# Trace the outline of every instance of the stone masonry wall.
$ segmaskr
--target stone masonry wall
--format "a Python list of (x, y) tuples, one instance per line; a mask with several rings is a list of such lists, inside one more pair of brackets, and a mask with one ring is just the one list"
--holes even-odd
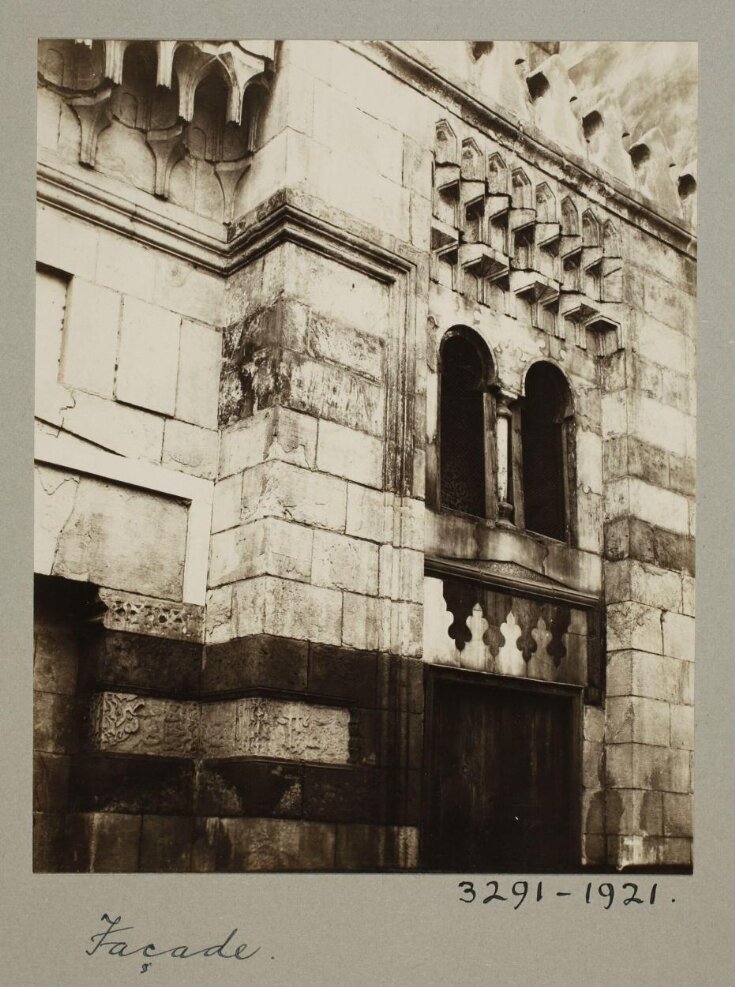
[[(658, 219), (644, 201), (661, 177), (651, 164), (647, 178), (615, 151), (615, 189), (606, 185), (604, 141), (586, 147), (581, 121), (558, 101), (571, 84), (554, 51), (533, 50), (528, 72), (544, 72), (554, 98), (538, 97), (509, 62), (512, 47), (483, 52), (331, 42), (197, 43), (186, 49), (91, 47), (82, 58), (71, 43), (42, 48), (39, 129), (36, 409), (36, 869), (88, 870), (404, 869), (420, 866), (425, 669), (425, 563), (437, 556), (485, 572), (495, 563), (583, 597), (598, 641), (606, 608), (606, 686), (585, 705), (582, 734), (581, 864), (602, 867), (688, 866), (691, 862), (694, 618), (695, 272), (679, 219)], [(443, 333), (456, 324), (471, 327), (488, 344), (506, 400), (522, 402), (527, 367), (542, 357), (562, 368), (573, 394), (576, 459), (571, 545), (436, 511), (438, 352)], [(549, 318), (514, 281), (484, 290), (471, 271), (437, 257), (433, 227), (445, 233), (451, 217), (435, 193), (437, 123), (456, 135), (465, 187), (490, 180), (486, 162), (499, 153), (509, 172), (522, 169), (537, 215), (566, 196), (616, 243), (600, 321), (589, 331), (576, 313)], [(440, 83), (461, 60), (468, 95), (492, 91), (500, 107), (537, 128), (529, 141), (491, 112), (486, 116)], [(224, 68), (245, 58), (259, 91), (219, 81), (199, 100), (187, 80), (215, 54)], [(620, 179), (637, 188), (622, 205)], [(537, 249), (546, 278), (555, 262)], [(160, 83), (167, 63), (178, 83)]]

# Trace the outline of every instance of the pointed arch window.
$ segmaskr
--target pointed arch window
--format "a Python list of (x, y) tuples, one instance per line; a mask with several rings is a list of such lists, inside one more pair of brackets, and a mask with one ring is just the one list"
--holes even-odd
[(571, 517), (570, 494), (574, 487), (572, 473), (573, 414), (571, 391), (564, 375), (555, 365), (541, 360), (531, 366), (526, 376), (521, 422), (523, 493), (525, 526), (528, 530), (563, 541), (569, 538)]
[(442, 508), (481, 517), (493, 516), (494, 498), (492, 436), (494, 432), (492, 399), (489, 388), (494, 376), (494, 367), (487, 347), (478, 335), (465, 327), (456, 327), (447, 332), (441, 343), (439, 369), (439, 448), (440, 502)]

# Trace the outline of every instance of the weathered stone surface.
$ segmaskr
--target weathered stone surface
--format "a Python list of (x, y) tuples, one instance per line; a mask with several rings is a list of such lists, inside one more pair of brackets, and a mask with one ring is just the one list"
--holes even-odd
[(691, 794), (682, 794), (664, 793), (662, 797), (663, 801), (663, 813), (664, 835), (671, 837), (692, 837), (693, 798)]
[(349, 710), (257, 698), (246, 698), (237, 703), (237, 727), (235, 741), (235, 753), (329, 763), (347, 763), (348, 754)]
[(36, 231), (37, 261), (62, 271), (66, 271), (88, 281), (94, 281), (99, 231), (97, 226), (46, 204), (39, 204), (37, 211)]
[(60, 381), (68, 386), (92, 392), (104, 397), (112, 397), (116, 366), (121, 306), (121, 296), (117, 293), (74, 277), (68, 292), (59, 377)]
[(327, 473), (370, 486), (380, 488), (382, 483), (383, 448), (380, 440), (355, 430), (332, 422), (320, 421), (317, 449), (317, 467)]
[(342, 595), (340, 591), (269, 576), (264, 576), (235, 584), (233, 602), (236, 614), (237, 636), (263, 633), (278, 635), (329, 644), (338, 644), (341, 640), (342, 618)]
[(220, 820), (217, 838), (216, 870), (233, 872), (242, 871), (311, 871), (330, 870), (334, 868), (335, 832), (334, 825), (298, 820), (255, 818), (225, 819)]
[(142, 817), (139, 870), (143, 872), (184, 872), (190, 870), (190, 863), (193, 828), (193, 819), (190, 817), (147, 815)]
[(605, 739), (608, 744), (633, 743), (668, 746), (670, 737), (670, 706), (665, 702), (637, 697), (609, 697), (606, 704), (606, 716)]
[(101, 588), (98, 595), (106, 607), (103, 617), (103, 624), (107, 629), (157, 636), (169, 639), (200, 641), (203, 639), (203, 607), (193, 604), (175, 603), (171, 601)]
[(312, 579), (315, 584), (375, 596), (378, 591), (378, 547), (369, 542), (326, 531), (316, 531), (314, 535), (313, 550)]
[(656, 791), (648, 791), (617, 789), (607, 793), (605, 817), (606, 830), (607, 834), (622, 833), (634, 835), (649, 836), (662, 835), (664, 831), (662, 806), (664, 795)]
[(81, 391), (69, 391), (60, 387), (58, 394), (58, 405), (54, 412), (59, 424), (68, 432), (113, 452), (132, 458), (160, 462), (162, 450), (164, 421), (156, 415)]
[(256, 760), (221, 760), (204, 762), (197, 778), (196, 810), (198, 814), (210, 816), (272, 816), (282, 818), (300, 818), (302, 813), (302, 789), (303, 767), (298, 764), (286, 764), (276, 761)]
[(57, 872), (65, 869), (67, 849), (65, 833), (65, 815), (58, 813), (34, 811), (32, 825), (33, 855), (33, 871), (45, 873)]
[(671, 734), (670, 741), (672, 748), (688, 750), (693, 750), (695, 730), (694, 711), (693, 706), (680, 706), (672, 705), (670, 709), (671, 717)]
[(86, 634), (84, 650), (84, 664), (80, 679), (84, 690), (111, 688), (118, 691), (137, 692), (188, 698), (196, 696), (199, 686), (202, 648), (198, 639), (182, 639), (175, 637), (177, 628), (173, 627), (174, 635), (170, 636), (120, 630)]
[(34, 645), (33, 668), (34, 686), (39, 692), (73, 695), (76, 687), (79, 655), (78, 629), (62, 624), (51, 624), (37, 619), (34, 623)]
[(67, 815), (66, 824), (66, 838), (70, 852), (69, 869), (78, 872), (134, 872), (138, 871), (141, 827), (141, 816), (116, 813), (79, 813)]
[(198, 703), (191, 701), (178, 701), (111, 692), (102, 692), (94, 698), (90, 712), (92, 738), (96, 748), (105, 751), (116, 751), (173, 757), (191, 757), (196, 753), (199, 741), (199, 726), (200, 708)]
[(375, 705), (377, 657), (375, 652), (329, 647), (313, 643), (310, 650), (309, 671), (307, 690), (311, 695), (328, 697), (355, 703), (361, 706), (371, 707)]
[(346, 535), (382, 543), (390, 538), (392, 526), (392, 514), (390, 506), (386, 502), (386, 496), (383, 492), (348, 482), (347, 497)]
[(205, 696), (230, 692), (235, 693), (254, 688), (263, 687), (289, 692), (305, 692), (307, 684), (308, 643), (303, 640), (290, 639), (282, 636), (257, 635), (248, 637), (235, 638), (220, 644), (211, 644), (206, 647), (206, 655), (202, 671), (202, 689)]
[(261, 520), (217, 533), (212, 536), (210, 557), (209, 584), (214, 586), (262, 575), (273, 575), (308, 581), (312, 576), (312, 549), (315, 533), (307, 527), (290, 523), (274, 518), (266, 518)]
[(242, 508), (242, 494), (243, 476), (241, 472), (234, 475), (224, 477), (216, 482), (214, 487), (212, 517), (212, 532), (215, 533), (238, 526)]
[(33, 807), (36, 812), (57, 812), (66, 810), (68, 794), (71, 757), (65, 754), (40, 753), (34, 753), (33, 760)]
[(189, 759), (177, 758), (142, 757), (138, 754), (123, 755), (116, 753), (87, 753), (75, 759), (69, 782), (69, 803), (71, 811), (137, 814), (147, 813), (158, 815), (187, 815), (192, 811), (193, 797), (194, 765)]
[(303, 812), (306, 819), (342, 822), (395, 822), (389, 816), (387, 808), (387, 777), (380, 769), (351, 767), (347, 768), (334, 768), (307, 766), (304, 772), (304, 791)]
[(634, 743), (612, 745), (607, 748), (606, 765), (608, 786), (614, 788), (631, 788), (685, 793), (691, 791), (691, 780), (689, 752), (661, 746), (651, 746)]
[(172, 469), (188, 473), (206, 479), (214, 479), (217, 471), (217, 465), (219, 438), (217, 431), (198, 427), (174, 419), (170, 419), (165, 422), (162, 457), (162, 464)]
[(348, 647), (369, 650), (375, 650), (379, 649), (381, 636), (380, 615), (382, 602), (375, 598), (345, 591), (343, 595), (343, 616), (342, 643)]
[(653, 607), (630, 601), (622, 603), (615, 603), (607, 608), (607, 622), (608, 650), (612, 651), (632, 649), (661, 654), (662, 648), (661, 612)]
[(179, 503), (140, 490), (44, 467), (36, 467), (36, 510), (39, 520), (36, 536), (37, 567), (39, 571), (74, 579), (86, 580), (113, 588), (180, 600), (182, 595), (183, 563), (187, 524), (187, 508)]
[(155, 294), (154, 282), (157, 252), (116, 233), (101, 229), (98, 234), (97, 261), (94, 277), (97, 282), (110, 288), (136, 298), (151, 302)]
[(337, 825), (336, 838), (336, 860), (335, 865), (337, 870), (356, 871), (407, 869), (415, 869), (418, 865), (419, 830), (415, 827), (382, 826), (365, 824), (348, 824), (342, 823)]
[(242, 522), (250, 521), (265, 517), (279, 517), (316, 527), (342, 531), (345, 527), (347, 490), (344, 480), (298, 468), (287, 463), (271, 462), (244, 472), (243, 481)]
[(611, 654), (608, 659), (607, 674), (607, 696), (641, 696), (673, 703), (685, 702), (684, 697), (690, 691), (688, 662), (640, 651), (625, 650)]
[(664, 614), (662, 619), (663, 637), (663, 653), (687, 661), (693, 661), (695, 657), (695, 625), (694, 618), (676, 613), (670, 612)]
[(33, 702), (33, 719), (34, 751), (59, 754), (72, 753), (77, 749), (77, 729), (78, 713), (74, 697), (34, 691)]
[(181, 323), (179, 358), (175, 412), (178, 419), (206, 428), (217, 428), (217, 417), (222, 341), (220, 332), (207, 325), (183, 319)]
[(179, 315), (131, 297), (125, 297), (123, 304), (115, 395), (120, 401), (173, 416), (176, 400), (180, 322)]

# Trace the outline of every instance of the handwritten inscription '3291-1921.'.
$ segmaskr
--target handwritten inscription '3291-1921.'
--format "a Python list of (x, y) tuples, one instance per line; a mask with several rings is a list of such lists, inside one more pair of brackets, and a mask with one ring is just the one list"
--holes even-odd
[[(657, 900), (658, 884), (654, 883), (645, 889), (633, 882), (625, 882), (618, 888), (611, 882), (587, 882), (583, 888), (566, 887), (554, 887), (542, 881), (530, 882), (522, 878), (503, 887), (498, 880), (490, 880), (481, 885), (469, 880), (459, 881), (459, 902), (470, 904), (510, 903), (515, 911), (528, 901), (537, 903), (550, 900), (572, 898), (583, 899), (586, 904), (599, 904), (608, 911), (615, 903), (625, 906), (636, 904), (641, 905), (654, 905)], [(677, 899), (671, 898), (672, 904)]]

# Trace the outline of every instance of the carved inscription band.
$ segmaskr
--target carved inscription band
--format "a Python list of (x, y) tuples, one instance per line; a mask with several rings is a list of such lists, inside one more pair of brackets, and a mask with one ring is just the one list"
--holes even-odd
[(350, 710), (256, 697), (204, 704), (193, 701), (179, 701), (103, 691), (92, 702), (91, 735), (92, 745), (100, 750), (163, 756), (214, 757), (254, 756), (325, 763), (344, 764), (348, 762)]

